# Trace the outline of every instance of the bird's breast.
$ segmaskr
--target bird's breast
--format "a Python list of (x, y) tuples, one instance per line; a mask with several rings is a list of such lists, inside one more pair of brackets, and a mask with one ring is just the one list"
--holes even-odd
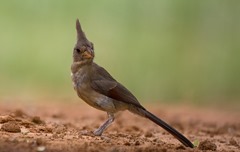
[(76, 84), (75, 79), (73, 73), (71, 73), (72, 84), (74, 88), (75, 91), (76, 89)]
[(86, 85), (86, 81), (87, 77), (85, 72), (84, 74), (82, 70), (80, 70), (75, 73), (71, 73), (71, 76), (73, 84), (74, 89), (76, 90), (77, 87), (84, 87), (85, 83)]

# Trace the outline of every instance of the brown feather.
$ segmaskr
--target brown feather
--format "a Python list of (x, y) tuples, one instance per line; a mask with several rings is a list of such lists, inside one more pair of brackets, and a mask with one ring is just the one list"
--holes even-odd
[(93, 65), (94, 69), (93, 68), (94, 73), (92, 77), (91, 86), (94, 90), (109, 97), (118, 101), (125, 102), (125, 103), (134, 105), (142, 109), (145, 109), (139, 102), (135, 96), (127, 89), (122, 85), (119, 83), (103, 68), (94, 63)]

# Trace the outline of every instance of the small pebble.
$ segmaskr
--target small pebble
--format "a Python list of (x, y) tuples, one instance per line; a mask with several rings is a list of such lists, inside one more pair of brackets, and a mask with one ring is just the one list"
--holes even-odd
[(217, 149), (217, 148), (216, 144), (208, 140), (205, 140), (201, 142), (200, 143), (198, 148), (201, 150), (209, 150), (216, 151)]
[(145, 137), (152, 137), (154, 135), (149, 131), (145, 133)]
[(124, 144), (125, 146), (129, 146), (132, 145), (128, 142), (125, 142)]
[(5, 123), (10, 121), (14, 121), (14, 118), (8, 115), (4, 116), (0, 116), (0, 123)]
[(39, 152), (45, 151), (46, 147), (44, 146), (39, 146), (38, 145), (37, 150)]
[(230, 144), (234, 146), (239, 147), (238, 143), (237, 142), (237, 141), (232, 138), (231, 138), (229, 142)]
[(21, 133), (25, 135), (30, 132), (29, 131), (29, 130), (25, 128), (21, 128)]
[(32, 122), (36, 123), (37, 124), (44, 124), (45, 122), (44, 121), (39, 118), (41, 117), (35, 116), (32, 118)]
[(44, 142), (42, 138), (37, 138), (36, 140), (36, 144), (40, 146), (41, 144), (42, 146)]
[(1, 128), (3, 130), (9, 132), (16, 133), (21, 132), (20, 126), (15, 122), (14, 121), (10, 121), (8, 122), (3, 124)]
[(140, 143), (141, 142), (137, 141), (135, 143), (136, 146), (140, 145)]

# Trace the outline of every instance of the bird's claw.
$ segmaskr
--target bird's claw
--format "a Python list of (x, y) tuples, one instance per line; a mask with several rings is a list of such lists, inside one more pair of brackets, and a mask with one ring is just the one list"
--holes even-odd
[(102, 131), (98, 129), (96, 130), (92, 133), (96, 136), (101, 136), (102, 135)]

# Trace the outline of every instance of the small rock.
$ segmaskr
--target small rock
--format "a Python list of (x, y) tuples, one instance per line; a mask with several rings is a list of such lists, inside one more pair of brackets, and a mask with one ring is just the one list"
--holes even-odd
[(0, 116), (0, 123), (5, 123), (10, 121), (14, 121), (15, 119), (12, 117), (8, 115), (4, 116)]
[(19, 117), (24, 117), (22, 116), (26, 115), (22, 110), (18, 109), (15, 111), (14, 112), (14, 116)]
[(53, 129), (49, 127), (43, 126), (39, 126), (39, 131), (47, 133), (52, 133), (53, 131)]
[(140, 130), (139, 127), (135, 126), (130, 127), (135, 131), (139, 131)]
[(25, 135), (30, 132), (29, 131), (29, 130), (25, 128), (21, 128), (21, 133)]
[(125, 142), (124, 144), (125, 146), (129, 146), (132, 145), (128, 142)]
[(34, 138), (36, 135), (36, 133), (29, 132), (29, 134), (28, 132), (26, 136), (32, 138)]
[(64, 117), (63, 113), (55, 113), (51, 115), (53, 116), (51, 117), (56, 118), (63, 118)]
[(148, 130), (145, 134), (145, 137), (152, 137), (154, 135), (149, 131)]
[(137, 140), (135, 143), (136, 146), (139, 146), (140, 144), (139, 140), (138, 142)]
[(20, 123), (21, 125), (27, 128), (29, 128), (33, 125), (35, 125), (33, 123), (28, 120), (22, 120)]
[(229, 144), (230, 144), (236, 147), (239, 147), (238, 143), (237, 142), (237, 141), (232, 138), (231, 138), (229, 142)]
[(39, 152), (45, 151), (46, 147), (44, 146), (39, 146), (38, 145), (37, 150)]
[(42, 138), (37, 138), (36, 140), (36, 144), (39, 146), (44, 144), (44, 142)]
[(208, 140), (204, 140), (203, 142), (200, 142), (199, 147), (200, 150), (209, 150), (216, 151), (217, 149), (216, 143), (215, 145), (213, 142), (212, 142)]
[(158, 142), (158, 140), (160, 139), (157, 138), (153, 139), (153, 142)]
[(16, 133), (21, 132), (20, 126), (15, 122), (14, 121), (10, 121), (8, 122), (3, 124), (1, 128), (3, 130), (9, 132)]
[(58, 134), (53, 134), (52, 137), (54, 139), (58, 138)]
[(32, 122), (36, 123), (37, 124), (44, 124), (46, 123), (42, 120), (41, 120), (39, 116), (35, 116), (32, 118)]
[(60, 134), (64, 132), (66, 132), (66, 127), (65, 127), (61, 125), (57, 127), (52, 131), (55, 133)]

